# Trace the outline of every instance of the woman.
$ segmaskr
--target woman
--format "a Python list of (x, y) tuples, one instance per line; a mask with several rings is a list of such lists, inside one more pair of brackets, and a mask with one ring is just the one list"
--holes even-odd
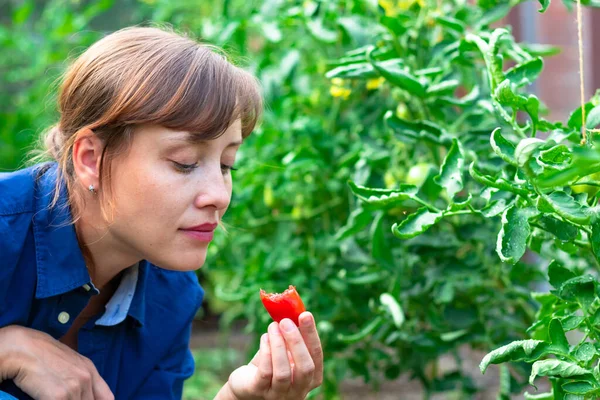
[[(172, 399), (181, 398), (183, 381), (193, 374), (194, 362), (189, 347), (191, 324), (204, 296), (194, 271), (203, 265), (212, 236), (229, 204), (232, 190), (231, 172), (239, 146), (253, 129), (262, 107), (256, 79), (231, 64), (214, 49), (165, 29), (132, 27), (108, 35), (90, 47), (66, 71), (59, 98), (60, 122), (45, 135), (46, 153), (56, 160), (0, 176), (0, 399)], [(299, 328), (289, 320), (271, 324), (261, 339), (259, 351), (250, 363), (234, 371), (216, 398), (221, 399), (301, 399), (321, 383), (323, 371), (322, 350), (312, 314), (302, 313)]]

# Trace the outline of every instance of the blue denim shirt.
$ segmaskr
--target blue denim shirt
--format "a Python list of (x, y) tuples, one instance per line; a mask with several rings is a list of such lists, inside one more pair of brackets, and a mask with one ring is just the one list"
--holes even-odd
[[(57, 163), (45, 163), (11, 173), (0, 173), (0, 328), (14, 324), (42, 331), (57, 339), (63, 336), (94, 294), (98, 293), (90, 279), (76, 236), (69, 207), (65, 205), (67, 191), (62, 190), (57, 207), (49, 208), (53, 196), (57, 167)], [(114, 394), (116, 399), (180, 399), (182, 395), (183, 381), (194, 373), (194, 362), (189, 346), (192, 321), (201, 304), (204, 293), (194, 272), (182, 272), (163, 270), (146, 261), (142, 261), (124, 272), (118, 290), (107, 305), (106, 311), (92, 318), (78, 332), (78, 352), (91, 360)], [(0, 382), (0, 399), (31, 399), (11, 381)]]

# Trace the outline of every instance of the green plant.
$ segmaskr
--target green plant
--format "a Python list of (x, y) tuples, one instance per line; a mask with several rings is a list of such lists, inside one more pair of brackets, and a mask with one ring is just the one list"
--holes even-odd
[[(1, 100), (7, 113), (0, 118), (0, 168), (16, 168), (36, 133), (54, 121), (55, 115), (45, 107), (47, 90), (73, 46), (85, 47), (101, 32), (148, 20), (172, 24), (223, 47), (254, 72), (263, 84), (267, 108), (261, 125), (239, 152), (232, 205), (225, 218), (230, 234), (217, 236), (208, 261), (200, 273), (209, 308), (222, 314), (222, 327), (243, 318), (255, 344), (270, 320), (259, 299), (259, 290), (279, 291), (296, 284), (308, 309), (315, 314), (326, 352), (325, 384), (314, 395), (337, 399), (340, 382), (352, 373), (375, 385), (407, 373), (422, 383), (426, 396), (439, 392), (465, 398), (484, 388), (472, 380), (458, 350), (465, 346), (486, 351), (508, 344), (485, 358), (482, 369), (492, 362), (523, 361), (500, 369), (500, 398), (506, 398), (526, 385), (531, 361), (536, 376), (551, 376), (555, 398), (595, 395), (597, 388), (598, 283), (593, 273), (600, 250), (596, 191), (600, 160), (593, 137), (581, 146), (582, 110), (576, 110), (567, 123), (546, 121), (544, 105), (526, 90), (543, 69), (543, 58), (557, 53), (553, 47), (516, 43), (509, 28), (494, 30), (489, 26), (504, 17), (518, 1), (481, 0), (477, 2), (416, 0), (249, 1), (229, 0), (224, 2), (146, 0), (115, 7), (109, 1), (71, 2), (49, 1), (38, 11), (31, 0), (11, 7), (12, 21), (0, 29), (3, 49), (13, 50), (18, 56), (0, 61), (1, 82), (11, 88)], [(200, 387), (223, 377), (203, 370), (207, 359), (198, 359), (199, 375), (185, 387), (189, 396), (200, 396)], [(594, 127), (600, 117), (599, 94), (586, 103), (587, 127)], [(583, 331), (576, 347), (567, 344), (561, 331)], [(451, 355), (457, 367), (441, 373), (440, 358)], [(545, 294), (548, 274), (553, 290)]]
[[(387, 40), (351, 53), (352, 60), (329, 72), (329, 77), (359, 79), (381, 76), (396, 90), (402, 106), (385, 114), (386, 125), (403, 141), (408, 163), (417, 161), (432, 168), (419, 168), (416, 182), (379, 189), (380, 175), (349, 183), (360, 202), (345, 231), (355, 233), (370, 224), (372, 215), (378, 216), (372, 226), (370, 243), (373, 256), (393, 265), (398, 256), (389, 251), (384, 232), (377, 224), (381, 220), (416, 258), (420, 272), (399, 275), (380, 300), (381, 308), (389, 312), (364, 328), (366, 332), (381, 336), (385, 344), (394, 344), (402, 361), (416, 354), (407, 352), (415, 348), (420, 356), (406, 368), (419, 377), (429, 391), (456, 378), (456, 373), (446, 377), (426, 376), (423, 362), (428, 360), (415, 337), (429, 335), (432, 360), (464, 341), (473, 347), (492, 348), (530, 333), (535, 339), (515, 341), (488, 354), (480, 366), (483, 372), (489, 364), (516, 360), (534, 362), (529, 381), (532, 385), (536, 376), (550, 376), (554, 394), (542, 398), (591, 398), (600, 393), (599, 372), (591, 368), (597, 364), (598, 321), (594, 319), (600, 306), (597, 278), (592, 273), (598, 265), (600, 225), (597, 221), (597, 196), (589, 188), (600, 184), (591, 177), (600, 171), (600, 153), (593, 138), (582, 144), (580, 131), (600, 124), (599, 95), (586, 104), (587, 120), (582, 122), (581, 108), (574, 111), (567, 124), (543, 119), (544, 107), (536, 96), (526, 93), (526, 86), (535, 80), (543, 68), (543, 56), (554, 50), (516, 43), (507, 29), (488, 30), (488, 24), (506, 12), (511, 5), (479, 3), (475, 6), (443, 4), (438, 10), (411, 6), (402, 18), (381, 21), (389, 29)], [(525, 384), (526, 369), (522, 363), (509, 371), (505, 366), (501, 371), (500, 398), (507, 398)], [(530, 294), (547, 266), (552, 292)], [(563, 331), (580, 330), (583, 334), (571, 348)], [(542, 304), (533, 319), (533, 299)], [(463, 377), (463, 393), (473, 389)], [(405, 169), (410, 165), (395, 162), (394, 168)], [(454, 316), (443, 313), (462, 309), (462, 313)], [(390, 216), (398, 222), (387, 225)], [(576, 189), (587, 184), (587, 192)]]

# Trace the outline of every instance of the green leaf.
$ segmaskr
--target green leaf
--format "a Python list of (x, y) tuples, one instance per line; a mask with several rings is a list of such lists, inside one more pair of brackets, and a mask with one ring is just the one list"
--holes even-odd
[(348, 223), (338, 231), (335, 236), (335, 240), (342, 240), (346, 238), (354, 235), (362, 231), (371, 223), (372, 219), (372, 212), (368, 210), (362, 208), (358, 208), (353, 210), (348, 219)]
[(528, 196), (529, 192), (509, 182), (503, 178), (495, 178), (489, 175), (484, 175), (475, 170), (474, 166), (475, 162), (472, 162), (469, 167), (469, 172), (472, 178), (477, 182), (483, 185), (522, 195), (523, 196)]
[(393, 59), (379, 62), (371, 58), (372, 50), (367, 53), (367, 58), (380, 75), (395, 86), (399, 87), (416, 96), (422, 98), (426, 97), (426, 90), (423, 84), (404, 67), (402, 67), (404, 61), (400, 59)]
[(567, 393), (581, 395), (585, 395), (590, 393), (596, 390), (596, 389), (589, 381), (578, 381), (568, 382), (562, 385), (562, 389)]
[(556, 169), (564, 169), (568, 167), (572, 160), (572, 154), (568, 147), (564, 145), (558, 145), (549, 149), (540, 151), (537, 161), (541, 166), (546, 167), (550, 167)]
[(449, 17), (437, 16), (436, 15), (435, 20), (442, 26), (443, 26), (460, 34), (464, 33), (466, 28), (465, 24), (461, 21), (457, 19)]
[(596, 260), (600, 261), (600, 219), (595, 218), (591, 226), (592, 233), (591, 234), (590, 239), (592, 250)]
[(371, 235), (371, 251), (373, 259), (383, 264), (394, 265), (394, 260), (392, 252), (392, 247), (385, 236), (385, 232), (389, 232), (387, 226), (384, 231), (384, 218), (385, 214), (383, 212), (379, 212), (372, 224)]
[(576, 239), (578, 235), (579, 230), (577, 227), (566, 221), (560, 220), (549, 215), (544, 215), (539, 219), (537, 223), (541, 228), (550, 233), (551, 233), (559, 239), (563, 241), (570, 241)]
[(32, 1), (24, 1), (19, 7), (14, 10), (12, 17), (12, 22), (16, 25), (20, 25), (27, 21), (31, 15), (35, 7), (35, 3)]
[(541, 198), (547, 203), (541, 205), (538, 200), (538, 209), (542, 210), (546, 205), (553, 211), (564, 218), (575, 223), (582, 224), (588, 224), (590, 220), (590, 216), (586, 208), (571, 196), (563, 191), (556, 191), (548, 195), (542, 194)]
[(333, 43), (337, 42), (339, 36), (337, 31), (326, 28), (323, 24), (323, 22), (320, 18), (315, 20), (306, 20), (306, 26), (309, 32), (317, 39), (325, 43)]
[(417, 212), (410, 215), (400, 223), (395, 223), (392, 227), (392, 231), (395, 236), (401, 239), (408, 239), (416, 236), (424, 232), (443, 218), (443, 214), (440, 212), (430, 212), (426, 207), (422, 207)]
[(551, 0), (539, 0), (541, 7), (538, 11), (541, 13), (543, 13), (546, 11), (550, 4)]
[(325, 76), (329, 79), (336, 78), (350, 79), (355, 78), (367, 79), (374, 78), (379, 76), (371, 64), (365, 63), (358, 63), (354, 64), (346, 65), (337, 67), (327, 72)]
[(448, 206), (447, 211), (453, 212), (454, 211), (458, 211), (464, 209), (468, 206), (469, 206), (473, 198), (472, 194), (469, 193), (468, 197), (465, 200), (457, 202), (451, 202)]
[(579, 316), (571, 315), (573, 316), (568, 316), (564, 318), (561, 320), (563, 327), (565, 331), (570, 331), (576, 329), (584, 322), (585, 318), (583, 316)]
[(469, 331), (465, 329), (464, 329), (456, 331), (448, 332), (447, 332), (440, 335), (440, 339), (445, 342), (451, 342), (467, 334)]
[(494, 94), (495, 98), (501, 105), (510, 107), (514, 109), (522, 109), (525, 105), (527, 101), (527, 98), (521, 95), (516, 93), (510, 80), (506, 79), (498, 84)]
[(593, 344), (589, 342), (585, 342), (578, 346), (574, 353), (575, 357), (580, 361), (585, 363), (593, 359), (596, 354), (596, 350)]
[(509, 344), (494, 350), (486, 355), (481, 362), (479, 366), (482, 373), (484, 373), (490, 364), (498, 364), (510, 361), (519, 361), (528, 359), (531, 357), (540, 357), (542, 352), (535, 352), (536, 348), (542, 350), (545, 346), (544, 342), (539, 340), (522, 340), (520, 341), (515, 341)]
[(600, 105), (593, 108), (586, 117), (586, 128), (589, 129), (593, 129), (600, 125)]
[(559, 319), (555, 318), (551, 320), (549, 327), (549, 337), (552, 344), (554, 348), (558, 348), (561, 352), (565, 353), (565, 354), (569, 352), (569, 348), (570, 346), (566, 337), (561, 323)]
[(342, 334), (337, 334), (337, 339), (345, 343), (349, 344), (358, 342), (365, 338), (381, 325), (383, 322), (383, 318), (380, 316), (378, 316), (357, 333), (348, 335)]
[(570, 362), (552, 359), (550, 360), (544, 360), (536, 361), (532, 366), (532, 371), (529, 380), (530, 384), (535, 387), (534, 383), (536, 376), (545, 376), (569, 378), (575, 376), (579, 376), (592, 373), (589, 370), (582, 368), (576, 364)]
[(477, 22), (478, 27), (485, 27), (507, 16), (510, 11), (512, 7), (509, 3), (496, 3), (496, 6), (486, 11), (482, 17)]
[(462, 170), (464, 166), (464, 156), (463, 156), (460, 144), (457, 139), (452, 139), (452, 145), (444, 160), (443, 165), (441, 166), (439, 175), (434, 178), (435, 182), (442, 187), (445, 188), (450, 199), (454, 199), (455, 195), (463, 189)]
[(515, 152), (515, 158), (519, 166), (523, 167), (528, 163), (532, 155), (537, 149), (545, 144), (543, 140), (536, 138), (527, 138), (521, 140), (516, 147)]
[(527, 242), (530, 232), (530, 227), (528, 221), (529, 216), (528, 212), (513, 205), (504, 211), (502, 215), (502, 226), (497, 239), (496, 251), (502, 261), (511, 264), (516, 264), (524, 254), (527, 247)]
[(382, 293), (380, 296), (380, 301), (387, 311), (392, 317), (394, 324), (399, 329), (403, 324), (405, 320), (405, 316), (401, 306), (395, 298), (391, 294), (387, 293)]
[(596, 290), (597, 282), (596, 278), (591, 275), (582, 275), (568, 280), (561, 285), (559, 292), (559, 296), (567, 300), (577, 300), (586, 311), (589, 308), (596, 298)]
[(481, 214), (487, 218), (494, 217), (503, 213), (509, 206), (504, 198), (499, 200), (491, 202), (490, 204), (481, 210)]
[(387, 125), (398, 134), (404, 137), (414, 140), (421, 140), (423, 139), (436, 144), (441, 144), (449, 141), (447, 132), (441, 126), (429, 121), (410, 121), (397, 117), (391, 110), (385, 113), (384, 119)]
[(560, 289), (564, 282), (576, 277), (575, 273), (561, 265), (557, 260), (553, 260), (548, 267), (548, 271), (549, 281), (552, 286), (557, 289)]
[(492, 133), (490, 137), (490, 142), (491, 146), (494, 151), (500, 158), (508, 163), (513, 165), (517, 165), (515, 158), (515, 146), (501, 135), (501, 128), (496, 128)]
[[(569, 127), (578, 131), (582, 128), (583, 124), (582, 117), (582, 108), (580, 107), (573, 111), (569, 118), (568, 123)], [(590, 101), (584, 105), (585, 113), (587, 115), (589, 115), (590, 111), (595, 107)]]
[(400, 189), (385, 189), (369, 188), (358, 185), (351, 181), (348, 182), (348, 183), (353, 193), (361, 200), (368, 204), (376, 206), (390, 206), (398, 204), (408, 199), (414, 199), (418, 190), (417, 186), (409, 185), (400, 185)]
[(530, 394), (527, 392), (524, 393), (524, 398), (527, 400), (556, 400), (553, 393), (554, 392), (535, 394)]
[(429, 86), (426, 91), (428, 96), (432, 97), (435, 96), (439, 96), (443, 94), (452, 94), (456, 88), (460, 85), (460, 81), (454, 79), (443, 81), (442, 82)]
[(537, 57), (526, 61), (506, 71), (506, 78), (514, 84), (520, 86), (533, 83), (537, 79), (543, 68), (543, 61), (541, 57)]

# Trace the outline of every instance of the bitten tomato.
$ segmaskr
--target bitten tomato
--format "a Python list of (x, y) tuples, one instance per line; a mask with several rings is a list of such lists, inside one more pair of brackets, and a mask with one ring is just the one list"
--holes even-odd
[(289, 318), (299, 327), (299, 323), (298, 319), (300, 314), (305, 311), (305, 307), (295, 287), (290, 284), (289, 288), (282, 293), (267, 293), (261, 288), (260, 293), (261, 299), (264, 306), (274, 321), (279, 322), (285, 318)]

